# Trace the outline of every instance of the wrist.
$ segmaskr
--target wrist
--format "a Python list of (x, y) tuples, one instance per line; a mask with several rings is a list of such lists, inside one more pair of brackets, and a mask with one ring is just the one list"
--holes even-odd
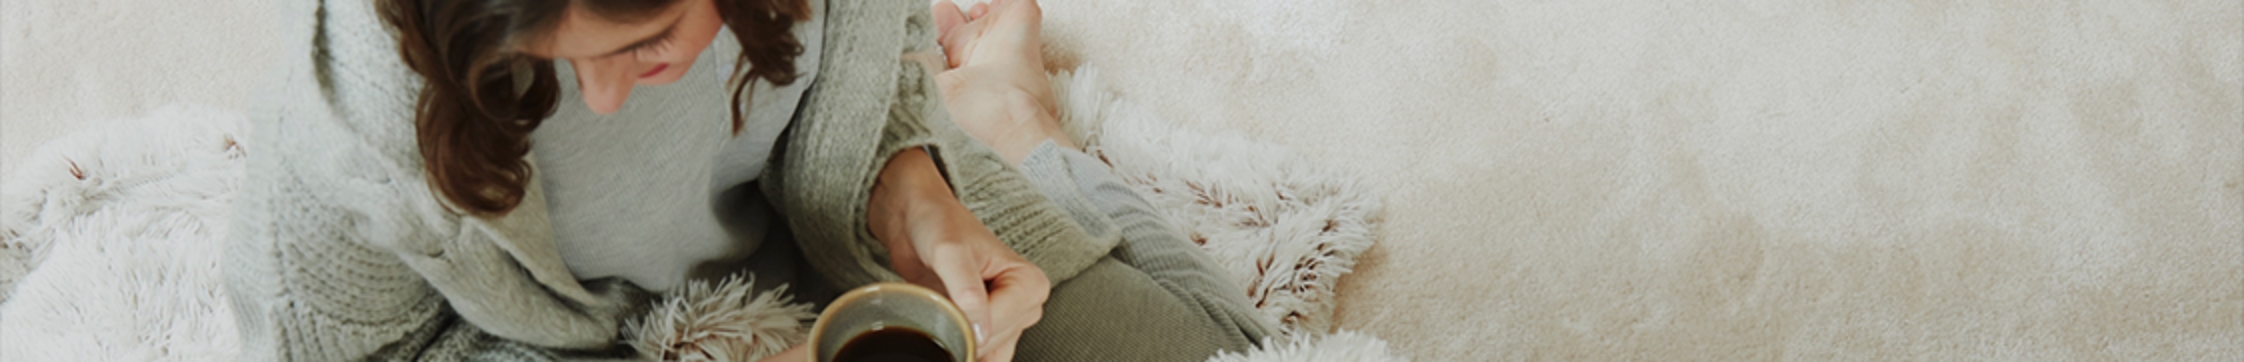
[(875, 236), (887, 242), (903, 242), (911, 239), (913, 226), (925, 223), (914, 222), (949, 211), (943, 209), (945, 202), (956, 203), (948, 184), (934, 164), (934, 160), (922, 150), (914, 148), (902, 151), (892, 158), (877, 177), (868, 205), (868, 223)]

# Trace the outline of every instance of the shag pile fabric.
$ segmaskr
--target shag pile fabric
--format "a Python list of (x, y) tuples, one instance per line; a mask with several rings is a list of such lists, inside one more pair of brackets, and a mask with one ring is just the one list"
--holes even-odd
[(624, 332), (629, 334), (629, 343), (647, 359), (667, 361), (751, 361), (783, 351), (787, 347), (806, 341), (810, 321), (816, 317), (809, 304), (792, 303), (784, 288), (764, 293), (752, 292), (753, 280), (736, 277), (728, 278), (713, 285), (693, 280), (652, 309), (646, 317), (628, 322)]
[(1279, 336), (1328, 332), (1332, 327), (1334, 283), (1353, 268), (1357, 256), (1371, 246), (1382, 203), (1360, 180), (1274, 145), (1250, 141), (1242, 135), (1211, 134), (1175, 126), (1144, 107), (1118, 98), (1104, 87), (1095, 68), (1086, 67), (1079, 73), (1061, 71), (1050, 78), (1061, 100), (1064, 128), (1092, 154), (1111, 164), (1115, 171), (1236, 276), (1255, 306), (1281, 326)]
[(169, 105), (141, 119), (110, 123), (122, 127), (79, 131), (44, 145), (0, 186), (0, 270), (0, 352), (0, 361), (42, 361), (235, 360), (240, 346), (219, 266), (230, 203), (243, 168), (242, 130), (246, 118), (238, 113), (206, 107)]

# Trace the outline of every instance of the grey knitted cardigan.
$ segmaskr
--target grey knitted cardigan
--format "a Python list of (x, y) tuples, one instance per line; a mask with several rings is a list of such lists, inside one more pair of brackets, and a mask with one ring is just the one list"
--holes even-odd
[[(413, 105), (420, 82), (398, 59), (393, 35), (382, 25), (368, 0), (279, 1), (289, 50), (277, 83), (253, 112), (248, 175), (240, 191), (225, 269), (247, 360), (455, 359), (479, 350), (482, 356), (554, 356), (561, 351), (613, 351), (622, 321), (633, 317), (649, 297), (625, 282), (576, 280), (560, 261), (539, 183), (531, 180), (526, 198), (506, 216), (488, 219), (452, 213), (427, 184), (414, 136)], [(1001, 157), (955, 128), (935, 92), (928, 59), (935, 59), (934, 28), (924, 0), (841, 0), (827, 3), (824, 49), (818, 75), (761, 178), (763, 190), (787, 220), (811, 264), (837, 286), (900, 279), (885, 267), (886, 251), (865, 226), (865, 204), (877, 170), (897, 151), (921, 147), (931, 150), (961, 200), (1001, 237), (1059, 283), (1104, 256), (1120, 238), (1106, 221), (1073, 217), (1040, 192), (1030, 178), (1064, 177), (1065, 169), (1015, 171)]]

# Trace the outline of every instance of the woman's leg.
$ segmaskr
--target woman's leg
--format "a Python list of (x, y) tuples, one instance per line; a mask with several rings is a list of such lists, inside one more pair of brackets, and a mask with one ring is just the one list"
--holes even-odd
[(1048, 143), (1034, 150), (1021, 166), (1054, 198), (1083, 198), (1097, 210), (1070, 208), (1070, 212), (1095, 214), (1109, 220), (1123, 238), (1107, 258), (1053, 288), (1042, 322), (1026, 331), (1018, 355), (1025, 361), (1150, 360), (1166, 361), (1203, 360), (1221, 350), (1242, 351), (1272, 332), (1275, 327), (1250, 306), (1240, 286), (1202, 250), (1154, 210), (1153, 206), (1114, 176), (1104, 163), (1082, 152)]
[(1015, 163), (1046, 194), (1088, 227), (1112, 227), (1122, 239), (1106, 258), (1052, 287), (1041, 322), (1025, 331), (1015, 355), (1023, 361), (1089, 361), (1106, 360), (1201, 361), (1222, 350), (1243, 351), (1276, 329), (1248, 304), (1243, 288), (1174, 226), (1168, 224), (1148, 202), (1113, 175), (1106, 164), (1078, 150), (1060, 129), (1050, 87), (1041, 66), (1040, 10), (1034, 0), (1002, 0), (964, 15), (948, 2), (935, 5), (944, 48), (954, 68), (937, 75), (956, 124)]

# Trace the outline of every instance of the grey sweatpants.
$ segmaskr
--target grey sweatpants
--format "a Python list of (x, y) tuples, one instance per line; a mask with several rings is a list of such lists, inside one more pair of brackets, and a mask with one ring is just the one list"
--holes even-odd
[(1054, 286), (1041, 322), (1027, 330), (1017, 350), (1017, 361), (1202, 361), (1222, 350), (1241, 352), (1276, 329), (1249, 305), (1242, 287), (1179, 229), (1167, 222), (1146, 200), (1116, 177), (1105, 163), (1092, 156), (1047, 142), (1031, 153), (1021, 167), (1043, 192), (1081, 220), (1100, 218), (1119, 231), (1122, 239), (1109, 255), (1073, 277)]

